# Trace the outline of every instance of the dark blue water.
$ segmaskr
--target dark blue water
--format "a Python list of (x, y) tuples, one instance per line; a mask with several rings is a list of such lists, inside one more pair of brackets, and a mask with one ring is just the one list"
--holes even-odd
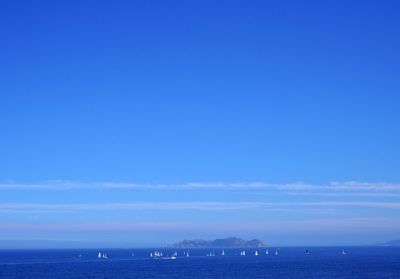
[[(311, 252), (307, 256), (305, 252), (306, 248), (280, 248), (278, 255), (274, 255), (277, 248), (269, 249), (269, 255), (265, 255), (265, 249), (258, 249), (259, 256), (254, 255), (255, 249), (246, 249), (246, 256), (240, 256), (240, 249), (225, 249), (225, 256), (221, 256), (221, 249), (214, 249), (215, 257), (207, 257), (206, 254), (213, 251), (209, 249), (174, 250), (166, 249), (158, 249), (165, 256), (171, 256), (174, 251), (179, 252), (176, 259), (161, 258), (155, 259), (149, 257), (150, 253), (157, 249), (79, 250), (10, 250), (0, 251), (0, 278), (135, 278), (400, 278), (400, 248), (388, 247), (345, 247), (346, 255), (342, 255), (342, 248), (331, 248), (307, 248)], [(108, 259), (96, 259), (99, 251), (108, 255)], [(190, 257), (183, 256), (184, 251), (189, 251)]]

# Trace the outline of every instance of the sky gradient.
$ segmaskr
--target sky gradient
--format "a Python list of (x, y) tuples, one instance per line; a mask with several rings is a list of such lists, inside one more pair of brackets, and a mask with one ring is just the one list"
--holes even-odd
[(399, 1), (117, 1), (8, 1), (0, 5), (0, 239), (116, 242), (143, 244), (162, 244), (186, 238), (211, 238), (233, 236), (259, 238), (272, 245), (313, 245), (370, 244), (400, 238), (400, 22)]

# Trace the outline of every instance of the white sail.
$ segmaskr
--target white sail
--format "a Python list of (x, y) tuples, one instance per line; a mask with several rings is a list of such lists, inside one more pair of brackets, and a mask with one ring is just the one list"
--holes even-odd
[(102, 256), (101, 252), (98, 253), (98, 258), (101, 258)]
[(225, 254), (224, 250), (222, 250), (221, 255), (224, 256)]
[(255, 250), (255, 256), (258, 256), (259, 255), (257, 250), (256, 252)]
[(267, 256), (269, 253), (269, 251), (267, 249), (265, 253)]

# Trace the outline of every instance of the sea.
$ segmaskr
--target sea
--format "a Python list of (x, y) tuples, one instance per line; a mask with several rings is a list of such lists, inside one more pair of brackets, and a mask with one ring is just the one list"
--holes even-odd
[[(171, 249), (163, 248), (129, 249), (92, 249), (44, 250), (0, 250), (0, 278), (4, 279), (11, 278), (69, 279), (90, 278), (96, 279), (105, 278), (111, 279), (134, 278), (227, 278), (320, 278), (400, 278), (400, 247), (276, 247), (265, 249), (224, 249), (224, 256), (221, 249)], [(154, 254), (161, 255), (154, 258)]]

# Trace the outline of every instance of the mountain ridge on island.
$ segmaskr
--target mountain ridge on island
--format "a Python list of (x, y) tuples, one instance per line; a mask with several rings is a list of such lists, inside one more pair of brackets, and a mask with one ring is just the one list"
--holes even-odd
[(187, 240), (185, 239), (171, 245), (169, 246), (176, 248), (257, 248), (266, 246), (264, 242), (258, 239), (253, 239), (247, 241), (237, 237), (227, 237), (229, 238), (210, 240), (199, 239), (191, 240)]

